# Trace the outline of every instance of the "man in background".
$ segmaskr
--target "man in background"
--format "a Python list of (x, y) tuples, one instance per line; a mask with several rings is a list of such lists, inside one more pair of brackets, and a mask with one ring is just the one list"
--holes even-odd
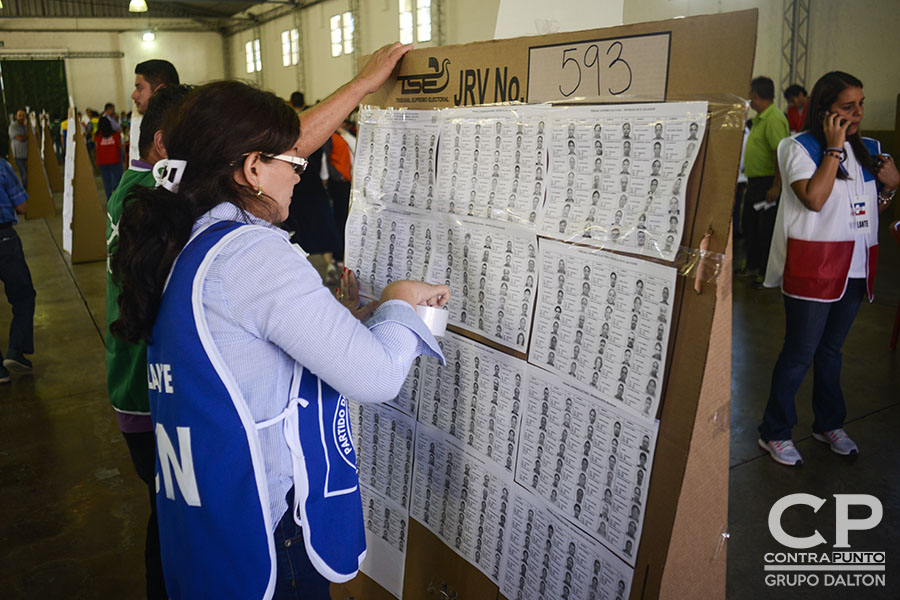
[(15, 121), (9, 125), (8, 132), (12, 147), (13, 156), (23, 188), (27, 188), (27, 167), (28, 145), (28, 133), (26, 119), (26, 111), (19, 109), (15, 115)]
[(32, 370), (32, 363), (23, 355), (33, 353), (33, 322), (35, 307), (35, 293), (30, 272), (25, 260), (21, 241), (16, 232), (14, 226), (18, 221), (17, 215), (24, 215), (27, 207), (27, 193), (16, 177), (10, 164), (0, 157), (0, 279), (3, 283), (7, 297), (12, 307), (12, 319), (9, 330), (8, 351), (5, 359), (0, 354), (0, 383), (10, 382), (10, 370), (24, 372)]
[(744, 203), (742, 226), (747, 250), (746, 271), (757, 276), (753, 286), (761, 289), (769, 252), (781, 189), (781, 180), (777, 165), (776, 153), (779, 142), (790, 134), (786, 116), (774, 105), (774, 83), (769, 77), (756, 77), (750, 84), (750, 107), (757, 112), (747, 139), (744, 160), (747, 187)]
[(168, 61), (160, 59), (152, 59), (137, 64), (135, 68), (135, 88), (131, 96), (138, 114), (132, 115), (130, 135), (130, 143), (129, 156), (130, 160), (140, 160), (139, 139), (141, 117), (147, 108), (150, 97), (161, 87), (167, 85), (178, 85), (180, 82), (178, 73), (174, 66)]
[[(329, 194), (324, 185), (328, 178), (327, 159), (324, 152), (325, 144), (353, 107), (345, 110), (341, 99), (347, 96), (341, 88), (337, 97), (329, 103), (323, 102), (311, 108), (306, 105), (303, 93), (298, 91), (291, 94), (290, 102), (301, 121), (301, 133), (300, 142), (307, 153), (308, 163), (306, 173), (294, 187), (288, 218), (284, 225), (291, 233), (291, 240), (310, 254), (321, 254), (326, 266), (325, 285), (333, 288), (339, 281), (340, 274), (333, 255), (339, 250), (339, 237)], [(337, 120), (330, 131), (320, 129), (320, 123)], [(336, 104), (334, 111), (322, 112), (322, 106), (326, 109)]]
[(791, 133), (803, 131), (805, 126), (806, 117), (809, 105), (809, 100), (806, 89), (802, 86), (794, 83), (784, 90), (784, 96), (789, 105), (787, 111), (786, 116)]
[(333, 213), (338, 235), (338, 247), (335, 251), (334, 258), (339, 265), (343, 263), (344, 257), (344, 231), (348, 215), (351, 187), (352, 159), (356, 145), (356, 136), (349, 131), (352, 124), (348, 117), (326, 143), (325, 150), (328, 171), (327, 190), (332, 200)]
[(103, 114), (102, 113), (101, 118), (106, 118), (109, 122), (111, 126), (113, 131), (120, 131), (121, 126), (118, 120), (116, 111), (114, 103), (106, 103)]

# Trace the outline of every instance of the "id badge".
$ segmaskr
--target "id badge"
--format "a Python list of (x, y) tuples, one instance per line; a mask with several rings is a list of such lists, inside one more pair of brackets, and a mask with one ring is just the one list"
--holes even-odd
[(869, 234), (872, 228), (872, 219), (874, 215), (867, 197), (863, 196), (857, 196), (851, 203), (853, 214), (853, 219), (851, 222), (851, 229), (857, 234)]

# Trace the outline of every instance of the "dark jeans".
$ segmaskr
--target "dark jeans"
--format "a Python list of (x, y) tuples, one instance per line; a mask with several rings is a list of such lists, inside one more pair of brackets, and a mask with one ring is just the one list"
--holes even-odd
[(755, 204), (766, 200), (766, 193), (771, 187), (774, 180), (774, 176), (749, 178), (744, 199), (741, 227), (745, 242), (747, 258), (746, 269), (758, 269), (762, 275), (765, 272), (777, 213), (777, 205), (767, 209), (757, 211), (753, 208)]
[(27, 191), (27, 158), (14, 158), (17, 167), (22, 185)]
[(107, 199), (109, 199), (118, 185), (122, 175), (122, 163), (115, 163), (113, 164), (99, 165), (99, 167)]
[(791, 430), (796, 423), (795, 396), (811, 363), (814, 364), (813, 396), (814, 432), (819, 433), (843, 427), (846, 416), (846, 408), (840, 382), (842, 359), (841, 349), (858, 311), (866, 290), (866, 280), (850, 278), (843, 299), (830, 303), (800, 300), (784, 296), (786, 319), (786, 333), (783, 347), (773, 370), (770, 395), (759, 432), (764, 441), (791, 439)]
[(13, 227), (0, 228), (0, 278), (4, 285), (6, 296), (12, 308), (12, 320), (10, 326), (8, 348), (26, 354), (34, 353), (34, 337), (33, 326), (36, 294), (34, 289), (30, 272), (25, 260), (22, 243)]
[(274, 540), (277, 562), (277, 579), (273, 600), (330, 600), (330, 582), (317, 572), (307, 556), (302, 530), (293, 520), (291, 510), (293, 503), (293, 488), (287, 495), (288, 509), (275, 529)]
[(155, 436), (154, 432), (122, 433), (130, 452), (135, 469), (139, 477), (147, 486), (150, 503), (150, 514), (146, 528), (145, 551), (146, 586), (147, 598), (151, 600), (164, 600), (168, 597), (166, 592), (162, 567), (156, 503), (155, 472), (156, 453)]

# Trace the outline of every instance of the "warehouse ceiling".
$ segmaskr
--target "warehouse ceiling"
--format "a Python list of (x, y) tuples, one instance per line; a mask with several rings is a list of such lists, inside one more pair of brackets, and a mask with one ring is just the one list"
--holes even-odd
[[(250, 27), (276, 13), (283, 14), (293, 8), (309, 5), (310, 1), (296, 0), (233, 1), (195, 0), (146, 0), (149, 11), (141, 13), (133, 13), (128, 10), (129, 0), (2, 0), (0, 11), (0, 30), (16, 29), (16, 19), (133, 19), (145, 27), (148, 19), (188, 19), (204, 29), (226, 31)], [(122, 28), (120, 21), (110, 28)]]

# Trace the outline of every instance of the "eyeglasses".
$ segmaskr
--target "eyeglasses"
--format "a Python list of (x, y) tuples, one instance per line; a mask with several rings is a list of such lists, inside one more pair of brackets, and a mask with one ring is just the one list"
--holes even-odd
[(260, 155), (271, 159), (279, 160), (285, 162), (291, 163), (296, 174), (299, 175), (303, 173), (308, 165), (308, 161), (306, 158), (282, 154), (276, 155), (261, 152)]

